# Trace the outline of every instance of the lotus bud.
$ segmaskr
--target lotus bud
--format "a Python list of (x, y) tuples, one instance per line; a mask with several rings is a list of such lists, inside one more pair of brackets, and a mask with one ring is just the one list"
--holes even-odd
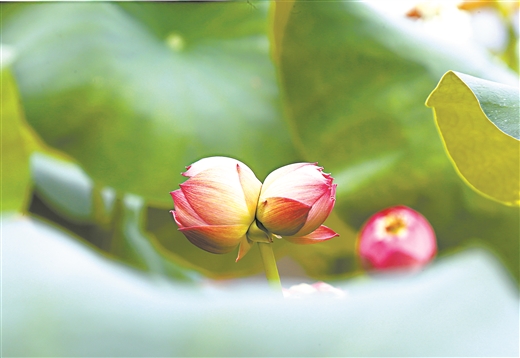
[(427, 220), (419, 213), (405, 206), (395, 206), (374, 214), (363, 226), (358, 237), (358, 251), (364, 265), (368, 268), (378, 270), (401, 269), (412, 269), (421, 268), (433, 259), (437, 250), (435, 233)]
[(209, 252), (220, 254), (232, 251), (238, 245), (242, 246), (239, 251), (243, 256), (250, 246), (246, 235), (251, 225), (255, 220), (256, 209), (261, 187), (261, 183), (256, 177), (250, 168), (240, 161), (225, 157), (209, 157), (198, 161), (188, 167), (186, 172), (182, 174), (190, 179), (180, 185), (180, 189), (170, 192), (175, 205), (175, 210), (171, 212), (180, 230), (191, 243)]
[(256, 217), (262, 228), (278, 237), (282, 237), (291, 242), (301, 244), (308, 244), (320, 242), (339, 235), (322, 224), (334, 208), (336, 185), (332, 183), (333, 179), (329, 174), (323, 173), (322, 168), (313, 163), (297, 163), (282, 167), (269, 174), (262, 185), (256, 213)]

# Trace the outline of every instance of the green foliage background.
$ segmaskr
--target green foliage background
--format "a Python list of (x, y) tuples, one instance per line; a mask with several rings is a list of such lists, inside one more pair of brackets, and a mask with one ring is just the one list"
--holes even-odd
[(316, 246), (296, 246), (282, 241), (274, 243), (276, 257), (290, 256), (314, 279), (338, 280), (360, 273), (355, 253), (356, 232), (369, 216), (385, 207), (401, 204), (417, 209), (432, 223), (437, 235), (440, 256), (477, 244), (494, 253), (515, 278), (519, 279), (519, 208), (506, 206), (476, 194), (459, 178), (444, 149), (430, 110), (423, 103), (444, 73), (451, 70), (511, 85), (518, 85), (518, 75), (470, 44), (456, 47), (419, 33), (403, 21), (395, 21), (358, 2), (296, 1), (277, 4), (268, 2), (190, 3), (64, 3), (0, 4), (2, 43), (12, 49), (13, 59), (2, 62), (2, 210), (52, 222), (57, 229), (44, 234), (51, 237), (60, 231), (87, 245), (110, 261), (121, 262), (147, 274), (181, 282), (199, 283), (203, 275), (212, 278), (237, 278), (262, 272), (259, 253), (254, 251), (235, 264), (236, 253), (214, 256), (191, 245), (178, 231), (168, 211), (173, 207), (169, 192), (178, 188), (184, 167), (201, 158), (214, 155), (232, 156), (248, 164), (262, 181), (275, 168), (297, 161), (319, 162), (338, 182), (337, 205), (327, 223), (342, 236)]

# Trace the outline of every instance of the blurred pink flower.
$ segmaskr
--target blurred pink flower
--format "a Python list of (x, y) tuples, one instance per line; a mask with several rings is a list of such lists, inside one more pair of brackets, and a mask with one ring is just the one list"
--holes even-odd
[(310, 285), (305, 283), (300, 284), (291, 286), (289, 289), (283, 288), (283, 293), (285, 298), (292, 298), (301, 299), (311, 297), (319, 297), (326, 296), (336, 298), (343, 298), (347, 297), (347, 292), (341, 289), (332, 286), (324, 282), (318, 282)]
[(437, 250), (435, 234), (429, 222), (419, 213), (405, 206), (395, 206), (381, 211), (372, 216), (363, 226), (358, 237), (358, 251), (364, 265), (375, 270), (384, 270), (400, 268), (405, 269), (420, 268), (433, 259)]
[(268, 176), (263, 184), (259, 181), (249, 167), (237, 160), (225, 157), (208, 157), (200, 160), (189, 166), (183, 175), (190, 178), (171, 193), (176, 209), (171, 211), (180, 231), (195, 245), (209, 252), (220, 254), (230, 252), (239, 244), (238, 260), (246, 254), (254, 242), (259, 241), (270, 242), (273, 236), (286, 239), (293, 243), (304, 244), (317, 243), (339, 235), (322, 224), (334, 207), (336, 184), (332, 184), (333, 178), (328, 174), (323, 173), (321, 168), (311, 163), (298, 163), (285, 166), (274, 171)]

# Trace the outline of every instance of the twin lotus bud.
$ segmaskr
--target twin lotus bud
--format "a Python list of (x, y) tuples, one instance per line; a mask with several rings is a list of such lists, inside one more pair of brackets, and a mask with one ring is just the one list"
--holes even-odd
[(189, 166), (183, 175), (190, 178), (171, 193), (176, 209), (171, 211), (179, 229), (191, 243), (209, 252), (220, 254), (229, 252), (239, 245), (237, 261), (246, 254), (254, 242), (271, 242), (273, 236), (299, 244), (312, 244), (333, 238), (339, 235), (322, 224), (329, 215), (334, 205), (336, 187), (331, 176), (322, 172), (322, 168), (312, 163), (298, 163), (285, 166), (270, 173), (262, 184), (249, 167), (237, 160), (225, 157), (208, 157), (200, 160)]

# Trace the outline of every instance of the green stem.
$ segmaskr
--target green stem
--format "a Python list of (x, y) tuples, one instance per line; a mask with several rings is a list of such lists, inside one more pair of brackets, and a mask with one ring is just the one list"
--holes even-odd
[(266, 275), (269, 285), (272, 289), (276, 291), (281, 292), (282, 288), (280, 279), (272, 247), (272, 243), (258, 242), (258, 245), (264, 266)]

